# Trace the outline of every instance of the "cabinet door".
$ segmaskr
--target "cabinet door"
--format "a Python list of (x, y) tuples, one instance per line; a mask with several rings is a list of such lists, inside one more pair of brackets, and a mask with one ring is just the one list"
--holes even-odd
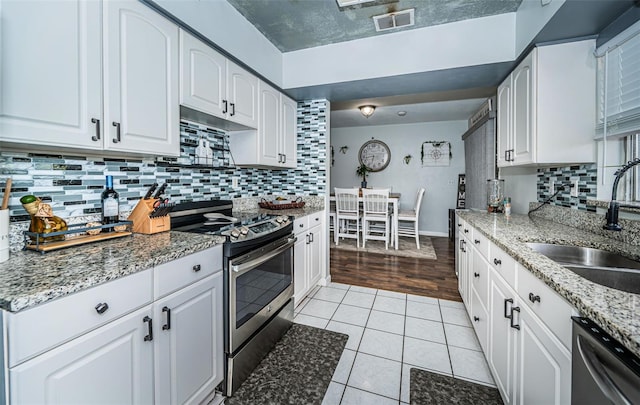
[(80, 148), (102, 149), (102, 140), (97, 138), (97, 126), (102, 124), (102, 101), (101, 8), (99, 2), (75, 1), (54, 2), (40, 1), (4, 1), (1, 6), (2, 18), (2, 32), (0, 39), (0, 141)]
[(283, 95), (281, 95), (282, 102), (281, 104), (282, 112), (280, 149), (284, 156), (284, 160), (283, 167), (292, 168), (297, 168), (297, 102)]
[(458, 281), (458, 286), (459, 292), (470, 316), (470, 298), (468, 294), (468, 290), (469, 264), (469, 251), (470, 247), (466, 239), (462, 236), (462, 232), (461, 230), (460, 235), (458, 250), (459, 248)]
[(322, 263), (323, 259), (322, 254), (322, 247), (324, 239), (323, 226), (317, 226), (310, 229), (309, 233), (311, 238), (311, 242), (309, 245), (308, 259), (309, 277), (309, 288), (315, 286), (322, 276)]
[(513, 81), (512, 95), (513, 111), (512, 117), (513, 139), (513, 164), (523, 164), (535, 162), (534, 149), (533, 116), (534, 112), (533, 108), (534, 94), (534, 58), (536, 54), (535, 48), (521, 63), (512, 73)]
[(257, 128), (258, 122), (258, 92), (259, 80), (254, 76), (230, 61), (227, 61), (227, 96), (229, 103), (229, 110), (228, 119), (234, 122), (253, 128)]
[(228, 106), (226, 102), (226, 58), (215, 51), (209, 46), (185, 31), (180, 29), (180, 104), (221, 118), (225, 118)]
[(181, 290), (159, 301), (154, 304), (154, 317), (157, 326), (155, 352), (155, 377), (156, 403), (169, 404), (198, 403), (214, 390), (215, 386), (223, 380), (223, 364), (222, 285), (222, 271)]
[(297, 240), (294, 246), (294, 306), (298, 306), (302, 301), (308, 288), (308, 282), (306, 262), (307, 262), (307, 246), (309, 242), (308, 234), (302, 233), (297, 235)]
[(9, 370), (9, 382), (10, 402), (16, 404), (149, 404), (154, 402), (153, 393), (153, 341), (145, 340), (148, 335), (149, 323), (144, 321), (145, 317), (151, 317), (151, 307), (149, 306), (132, 313)]
[(497, 88), (497, 165), (501, 167), (510, 165), (510, 158), (509, 154), (511, 149), (513, 132), (511, 124), (512, 114), (512, 74)]
[(485, 351), (488, 363), (495, 382), (506, 404), (513, 404), (513, 388), (515, 357), (515, 346), (516, 330), (510, 327), (510, 311), (513, 306), (518, 304), (515, 292), (493, 271), (490, 278), (490, 303), (488, 308), (489, 313), (488, 350)]
[(141, 2), (121, 1), (104, 1), (105, 78), (105, 149), (109, 150), (173, 156), (179, 156), (179, 108), (178, 77), (179, 73), (178, 36), (178, 27)]
[(519, 305), (520, 313), (515, 314), (521, 330), (516, 331), (517, 336), (516, 349), (517, 356), (516, 365), (516, 392), (515, 403), (524, 405), (529, 404), (553, 404), (557, 405), (570, 403), (571, 379), (571, 354), (541, 323), (526, 305)]
[(280, 166), (283, 161), (279, 143), (280, 133), (280, 96), (279, 92), (262, 82), (260, 82), (260, 124), (258, 130), (259, 154), (260, 164), (274, 166)]

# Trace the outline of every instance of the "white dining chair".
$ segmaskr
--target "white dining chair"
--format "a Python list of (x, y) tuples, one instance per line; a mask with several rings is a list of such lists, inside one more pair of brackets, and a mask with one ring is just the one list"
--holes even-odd
[(419, 216), (422, 199), (425, 192), (425, 188), (420, 188), (417, 193), (414, 209), (412, 210), (400, 210), (398, 214), (398, 227), (396, 231), (399, 236), (408, 236), (415, 237), (416, 245), (417, 249), (420, 249), (419, 234)]
[(336, 230), (337, 226), (337, 222), (336, 205), (334, 201), (331, 201), (329, 207), (329, 211), (328, 215), (329, 219), (329, 231), (334, 233), (333, 234), (334, 242), (337, 241), (337, 232)]
[(351, 238), (356, 239), (356, 246), (359, 246), (360, 224), (360, 214), (358, 197), (359, 193), (358, 189), (342, 188), (335, 188), (334, 191), (336, 203), (336, 224), (334, 232), (334, 241), (337, 246), (340, 238)]
[(363, 224), (362, 229), (363, 249), (367, 240), (381, 240), (385, 241), (385, 249), (388, 249), (390, 236), (390, 227), (391, 223), (388, 206), (389, 202), (389, 189), (362, 189), (363, 205), (363, 216), (362, 220)]

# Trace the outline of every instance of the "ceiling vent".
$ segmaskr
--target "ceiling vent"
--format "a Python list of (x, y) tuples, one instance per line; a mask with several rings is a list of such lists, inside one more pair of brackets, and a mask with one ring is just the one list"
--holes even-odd
[(373, 18), (376, 30), (378, 32), (396, 28), (400, 28), (414, 25), (414, 8), (395, 12), (382, 15), (374, 16)]
[(337, 0), (338, 5), (340, 8), (352, 6), (357, 5), (364, 3), (368, 3), (376, 0)]

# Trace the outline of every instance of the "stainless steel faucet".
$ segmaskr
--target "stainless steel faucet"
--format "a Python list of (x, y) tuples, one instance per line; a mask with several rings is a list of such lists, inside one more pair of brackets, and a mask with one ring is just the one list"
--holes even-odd
[(613, 185), (611, 202), (609, 203), (609, 207), (606, 216), (607, 223), (603, 226), (603, 229), (614, 231), (622, 231), (622, 226), (618, 222), (619, 208), (625, 206), (631, 206), (633, 205), (622, 204), (616, 201), (617, 189), (619, 181), (626, 171), (640, 163), (640, 157), (629, 162), (615, 172), (615, 177)]

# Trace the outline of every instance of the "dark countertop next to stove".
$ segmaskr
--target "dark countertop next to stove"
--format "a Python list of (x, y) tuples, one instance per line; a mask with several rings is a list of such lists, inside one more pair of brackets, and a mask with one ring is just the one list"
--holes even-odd
[(68, 248), (44, 254), (32, 251), (23, 251), (12, 253), (9, 260), (0, 264), (0, 309), (15, 312), (128, 275), (192, 254), (224, 242), (224, 237), (170, 231), (152, 235), (134, 234), (133, 236)]
[(609, 238), (541, 218), (530, 218), (525, 215), (513, 215), (508, 219), (503, 215), (457, 210), (459, 216), (514, 258), (525, 268), (547, 284), (578, 310), (582, 315), (591, 319), (635, 354), (640, 356), (640, 295), (609, 288), (592, 282), (578, 275), (526, 246), (525, 242), (539, 242), (574, 245), (602, 249), (621, 254), (635, 260), (640, 260), (640, 246), (631, 245)]

